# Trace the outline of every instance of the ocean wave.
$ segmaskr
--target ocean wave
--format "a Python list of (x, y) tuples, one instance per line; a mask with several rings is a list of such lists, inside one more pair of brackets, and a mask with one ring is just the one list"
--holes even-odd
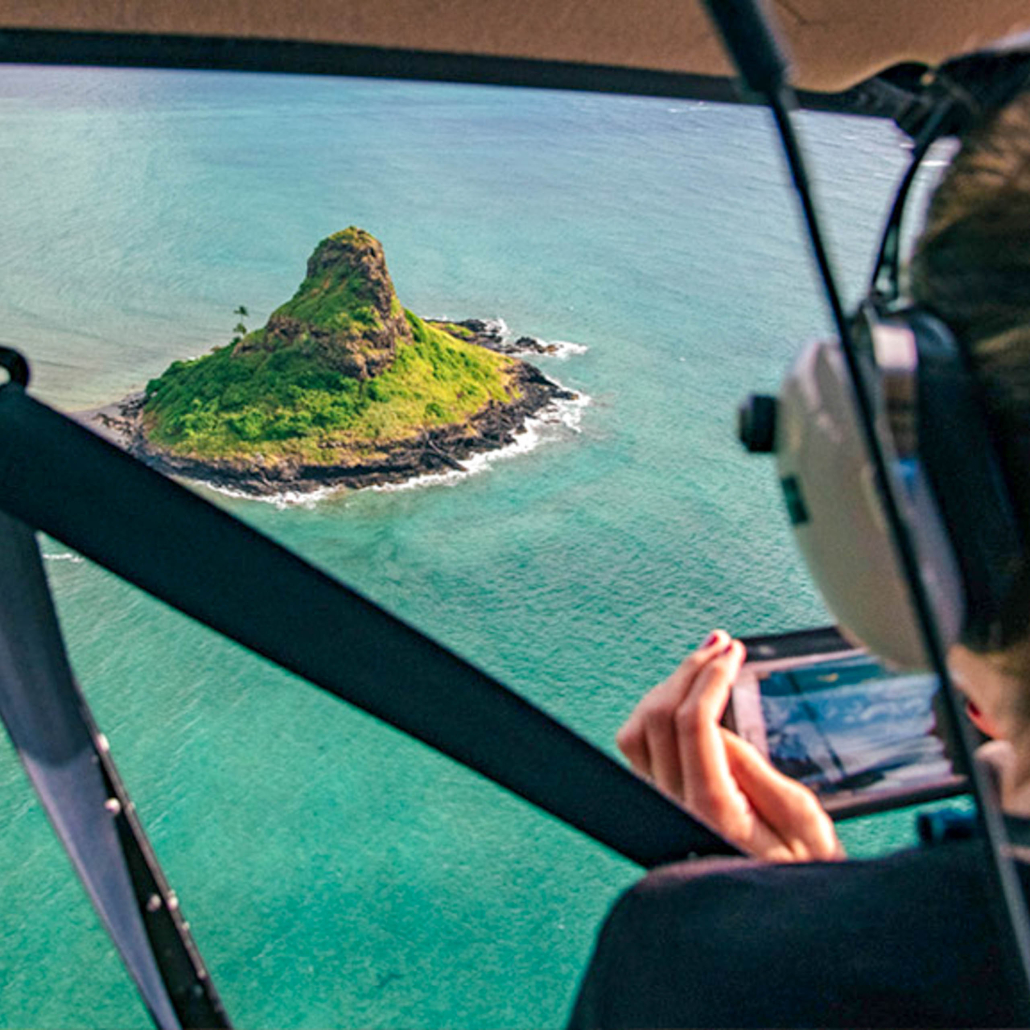
[(454, 469), (438, 473), (431, 473), (400, 482), (367, 487), (372, 492), (394, 492), (434, 486), (454, 486), (471, 476), (486, 471), (495, 463), (525, 454), (543, 444), (560, 438), (567, 432), (580, 433), (583, 410), (591, 403), (591, 397), (580, 392), (573, 398), (554, 400), (526, 421), (525, 427), (507, 447), (478, 453), (463, 461), (461, 470)]
[(510, 338), (511, 332), (510, 328), (504, 319), (498, 316), (481, 319), (485, 326), (487, 332), (499, 336), (504, 339)]
[(270, 504), (281, 510), (300, 507), (313, 508), (320, 502), (348, 488), (342, 486), (319, 487), (309, 491), (291, 490), (270, 494), (256, 494), (230, 487), (226, 487), (205, 481), (191, 480), (190, 482), (226, 497)]

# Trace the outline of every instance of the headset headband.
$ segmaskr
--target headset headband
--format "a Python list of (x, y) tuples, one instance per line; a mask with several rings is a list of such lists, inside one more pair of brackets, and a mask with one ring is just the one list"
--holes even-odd
[(900, 249), (902, 218), (910, 188), (922, 163), (933, 144), (943, 138), (963, 136), (989, 119), (1030, 82), (1030, 50), (983, 52), (958, 58), (923, 76), (923, 87), (895, 117), (895, 122), (913, 141), (912, 158), (897, 191), (885, 229), (871, 279), (870, 296), (880, 305), (893, 305), (900, 298)]

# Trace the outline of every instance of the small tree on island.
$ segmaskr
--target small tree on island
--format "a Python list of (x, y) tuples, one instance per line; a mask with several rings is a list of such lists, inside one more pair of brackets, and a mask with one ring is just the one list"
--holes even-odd
[(248, 317), (249, 313), (247, 307), (241, 304), (234, 310), (234, 314), (239, 316), (240, 320), (233, 329), (234, 335), (231, 341), (233, 345), (238, 344), (248, 332), (247, 326), (244, 324), (243, 319)]

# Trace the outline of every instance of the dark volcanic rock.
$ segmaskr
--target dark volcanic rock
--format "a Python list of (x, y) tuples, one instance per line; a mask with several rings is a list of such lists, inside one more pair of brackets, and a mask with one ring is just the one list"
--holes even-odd
[(527, 353), (546, 354), (557, 354), (558, 348), (553, 344), (546, 343), (536, 338), (525, 336), (521, 336), (514, 341), (508, 353), (523, 354)]

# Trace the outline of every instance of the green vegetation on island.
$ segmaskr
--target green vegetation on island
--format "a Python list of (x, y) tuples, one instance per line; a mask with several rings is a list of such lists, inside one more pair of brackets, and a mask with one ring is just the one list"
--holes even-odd
[(267, 463), (285, 459), (318, 465), (340, 464), (344, 452), (361, 452), (420, 437), (435, 427), (463, 423), (489, 406), (514, 403), (522, 397), (517, 361), (469, 342), (470, 331), (459, 325), (428, 324), (401, 306), (390, 280), (378, 240), (353, 226), (322, 241), (308, 261), (307, 275), (292, 299), (275, 311), (263, 328), (247, 333), (241, 323), (236, 340), (194, 360), (176, 362), (147, 385), (141, 418), (148, 446), (170, 455), (200, 459), (249, 459)]

